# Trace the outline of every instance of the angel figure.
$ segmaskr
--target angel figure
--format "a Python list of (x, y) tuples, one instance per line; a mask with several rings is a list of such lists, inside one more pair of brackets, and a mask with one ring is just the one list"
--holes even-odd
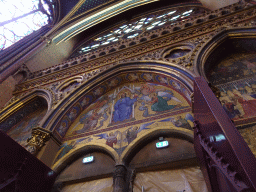
[(117, 139), (117, 135), (120, 134), (120, 131), (114, 131), (116, 132), (105, 133), (97, 135), (95, 136), (101, 137), (98, 139), (104, 139), (106, 140), (106, 144), (111, 147), (113, 148), (113, 144), (117, 144), (118, 140)]
[(69, 145), (66, 141), (60, 148), (59, 151), (61, 151), (57, 157), (55, 161), (55, 162), (59, 160), (61, 158), (71, 150), (75, 148), (77, 144), (83, 142), (83, 143), (87, 143), (91, 141), (92, 139), (93, 138), (85, 137), (87, 138), (78, 139), (74, 141), (72, 141)]
[(176, 119), (173, 117), (162, 120), (159, 122), (169, 122), (167, 121), (173, 122), (171, 123), (177, 127), (180, 127), (192, 130), (192, 128), (188, 121), (189, 121), (193, 122), (194, 120), (193, 116), (192, 115), (188, 113), (189, 114), (186, 114), (185, 118), (180, 117), (182, 116), (177, 116)]
[(154, 111), (159, 112), (172, 109), (181, 107), (181, 105), (180, 104), (176, 105), (169, 105), (167, 102), (168, 100), (172, 98), (172, 99), (181, 103), (182, 102), (175, 97), (169, 93), (167, 92), (159, 92), (157, 93), (153, 93), (151, 99), (152, 100), (148, 102), (153, 105), (151, 105), (151, 110)]
[(155, 122), (149, 122), (151, 123), (142, 124), (139, 128), (138, 126), (132, 127), (128, 129), (126, 129), (128, 130), (124, 132), (126, 136), (125, 135), (126, 140), (128, 143), (129, 144), (135, 139), (137, 138), (138, 133), (142, 131), (142, 130), (151, 129), (146, 126), (148, 126), (154, 123)]

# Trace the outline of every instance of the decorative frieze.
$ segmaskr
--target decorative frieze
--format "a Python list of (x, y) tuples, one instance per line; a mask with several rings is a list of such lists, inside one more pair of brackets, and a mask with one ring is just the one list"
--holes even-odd
[[(95, 72), (103, 71), (115, 65), (126, 62), (147, 60), (156, 61), (163, 61), (168, 62), (182, 66), (192, 71), (196, 54), (213, 36), (222, 31), (227, 29), (231, 29), (239, 27), (245, 27), (250, 28), (255, 26), (254, 18), (256, 13), (254, 8), (242, 9), (238, 11), (234, 11), (237, 4), (223, 9), (221, 9), (216, 12), (211, 12), (203, 16), (204, 18), (202, 23), (193, 25), (188, 28), (182, 28), (182, 29), (165, 35), (161, 35), (161, 30), (155, 30), (159, 37), (133, 46), (109, 54), (91, 59), (87, 58), (85, 62), (81, 62), (85, 57), (79, 57), (60, 65), (44, 70), (46, 72), (37, 72), (33, 74), (37, 78), (29, 80), (17, 86), (14, 94), (18, 94), (25, 91), (31, 90), (39, 86), (46, 86), (55, 82), (66, 79), (75, 75), (88, 74)], [(170, 46), (179, 43), (193, 43), (195, 46), (191, 53), (186, 55), (186, 56), (174, 59), (163, 58), (160, 53)], [(231, 13), (226, 16), (220, 15), (225, 10)], [(217, 15), (213, 20), (208, 18), (213, 14)], [(153, 32), (144, 33), (144, 35), (152, 35)], [(89, 54), (94, 54), (101, 51), (97, 50)], [(123, 42), (118, 42), (119, 47)], [(165, 26), (168, 28), (172, 28), (172, 26)], [(192, 21), (200, 19), (196, 18)], [(75, 61), (76, 65), (72, 65)], [(192, 22), (190, 20), (185, 22)], [(43, 75), (42, 78), (38, 76)], [(63, 68), (59, 67), (63, 65)]]

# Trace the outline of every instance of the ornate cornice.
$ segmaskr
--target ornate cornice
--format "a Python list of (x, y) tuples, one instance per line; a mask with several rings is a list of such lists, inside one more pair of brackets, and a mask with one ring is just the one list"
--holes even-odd
[[(32, 89), (49, 85), (58, 81), (62, 81), (72, 76), (95, 73), (106, 70), (113, 66), (126, 62), (147, 60), (156, 61), (163, 61), (182, 66), (193, 72), (194, 70), (194, 62), (197, 52), (214, 36), (220, 32), (227, 29), (250, 28), (256, 26), (254, 20), (256, 12), (254, 7), (249, 7), (236, 11), (239, 4), (235, 4), (224, 9), (221, 9), (187, 21), (182, 23), (175, 24), (175, 26), (170, 26), (143, 34), (148, 40), (153, 35), (157, 33), (158, 37), (142, 43), (139, 43), (140, 37), (129, 40), (125, 40), (118, 43), (119, 47), (122, 44), (129, 44), (131, 40), (139, 44), (111, 53), (107, 54), (107, 50), (112, 47), (108, 47), (94, 51), (85, 56), (78, 57), (61, 64), (33, 74), (36, 78), (29, 80), (18, 85), (14, 94), (19, 94), (23, 92), (32, 90)], [(195, 46), (191, 53), (186, 55), (186, 56), (175, 59), (167, 59), (162, 56), (163, 51), (169, 47), (181, 43), (185, 43)], [(104, 50), (106, 51), (106, 55), (100, 57), (99, 54)], [(161, 33), (167, 30), (172, 33), (161, 35)], [(177, 31), (173, 31), (175, 27), (181, 27), (181, 29)], [(96, 58), (90, 60), (89, 58), (94, 55)], [(192, 26), (186, 27), (188, 23), (192, 23)], [(200, 20), (203, 23), (197, 24)]]

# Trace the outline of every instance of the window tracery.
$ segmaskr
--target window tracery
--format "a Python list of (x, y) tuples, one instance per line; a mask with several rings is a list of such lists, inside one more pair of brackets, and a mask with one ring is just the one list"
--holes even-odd
[(187, 19), (194, 15), (198, 14), (200, 12), (201, 14), (204, 10), (203, 8), (193, 7), (181, 7), (174, 9), (174, 8), (163, 11), (159, 11), (155, 13), (135, 19), (129, 22), (124, 23), (117, 27), (111, 29), (106, 32), (102, 33), (87, 41), (75, 51), (71, 57), (76, 57), (76, 56), (85, 54), (100, 47), (119, 41), (121, 39), (131, 39), (145, 32), (156, 29), (161, 28), (167, 25), (171, 25), (179, 21), (182, 21)]
[(0, 51), (10, 46), (26, 36), (48, 24), (52, 21), (53, 10), (54, 6), (52, 0), (22, 0), (24, 1), (16, 0), (9, 1), (7, 0), (0, 0)]

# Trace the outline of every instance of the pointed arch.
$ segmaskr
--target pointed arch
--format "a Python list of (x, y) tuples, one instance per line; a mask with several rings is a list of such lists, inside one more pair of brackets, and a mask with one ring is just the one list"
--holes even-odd
[[(223, 45), (223, 43), (227, 41), (227, 40), (231, 40), (232, 41), (236, 39), (241, 39), (241, 38), (245, 39), (247, 38), (252, 39), (252, 38), (256, 40), (255, 29), (231, 29), (229, 30), (224, 30), (212, 37), (210, 41), (203, 46), (202, 46), (198, 52), (194, 61), (194, 70), (197, 76), (203, 76), (207, 81), (206, 70), (205, 72), (207, 61), (206, 63), (207, 60), (214, 51)], [(253, 45), (254, 49), (256, 48)], [(232, 48), (232, 43), (231, 46)]]
[(76, 77), (72, 77), (66, 80), (56, 87), (56, 91), (59, 92), (63, 90), (64, 88), (68, 86), (72, 83), (76, 82), (81, 83), (83, 80), (83, 76), (74, 76)]
[[(159, 62), (147, 61), (141, 62), (125, 63), (119, 64), (105, 71), (83, 83), (72, 92), (60, 103), (56, 107), (51, 113), (46, 120), (42, 126), (52, 131), (60, 139), (62, 138), (54, 131), (56, 127), (60, 124), (61, 120), (70, 113), (72, 106), (80, 102), (80, 104), (84, 96), (90, 92), (94, 94), (92, 97), (87, 99), (90, 101), (87, 103), (91, 103), (104, 94), (108, 90), (114, 89), (116, 87), (109, 87), (107, 90), (102, 88), (102, 84), (109, 81), (112, 77), (117, 77), (121, 74), (132, 73), (146, 73), (164, 76), (165, 78), (169, 78), (174, 79), (186, 90), (187, 95), (183, 97), (187, 99), (190, 104), (190, 100), (189, 96), (192, 92), (193, 88), (193, 80), (194, 76), (192, 72), (180, 66), (165, 62)], [(137, 82), (139, 81), (144, 82), (148, 82), (144, 79), (139, 78), (133, 78), (126, 81), (133, 82)], [(98, 96), (96, 92), (101, 92)], [(70, 126), (72, 122), (68, 125)], [(119, 84), (115, 86), (119, 86)]]
[(43, 98), (47, 103), (47, 113), (49, 112), (52, 106), (52, 101), (53, 101), (51, 92), (47, 90), (41, 89), (37, 89), (28, 94), (25, 95), (20, 98), (14, 100), (10, 100), (10, 102), (0, 113), (1, 119), (0, 117), (0, 122), (7, 118), (12, 114), (23, 107), (33, 99), (37, 97)]

